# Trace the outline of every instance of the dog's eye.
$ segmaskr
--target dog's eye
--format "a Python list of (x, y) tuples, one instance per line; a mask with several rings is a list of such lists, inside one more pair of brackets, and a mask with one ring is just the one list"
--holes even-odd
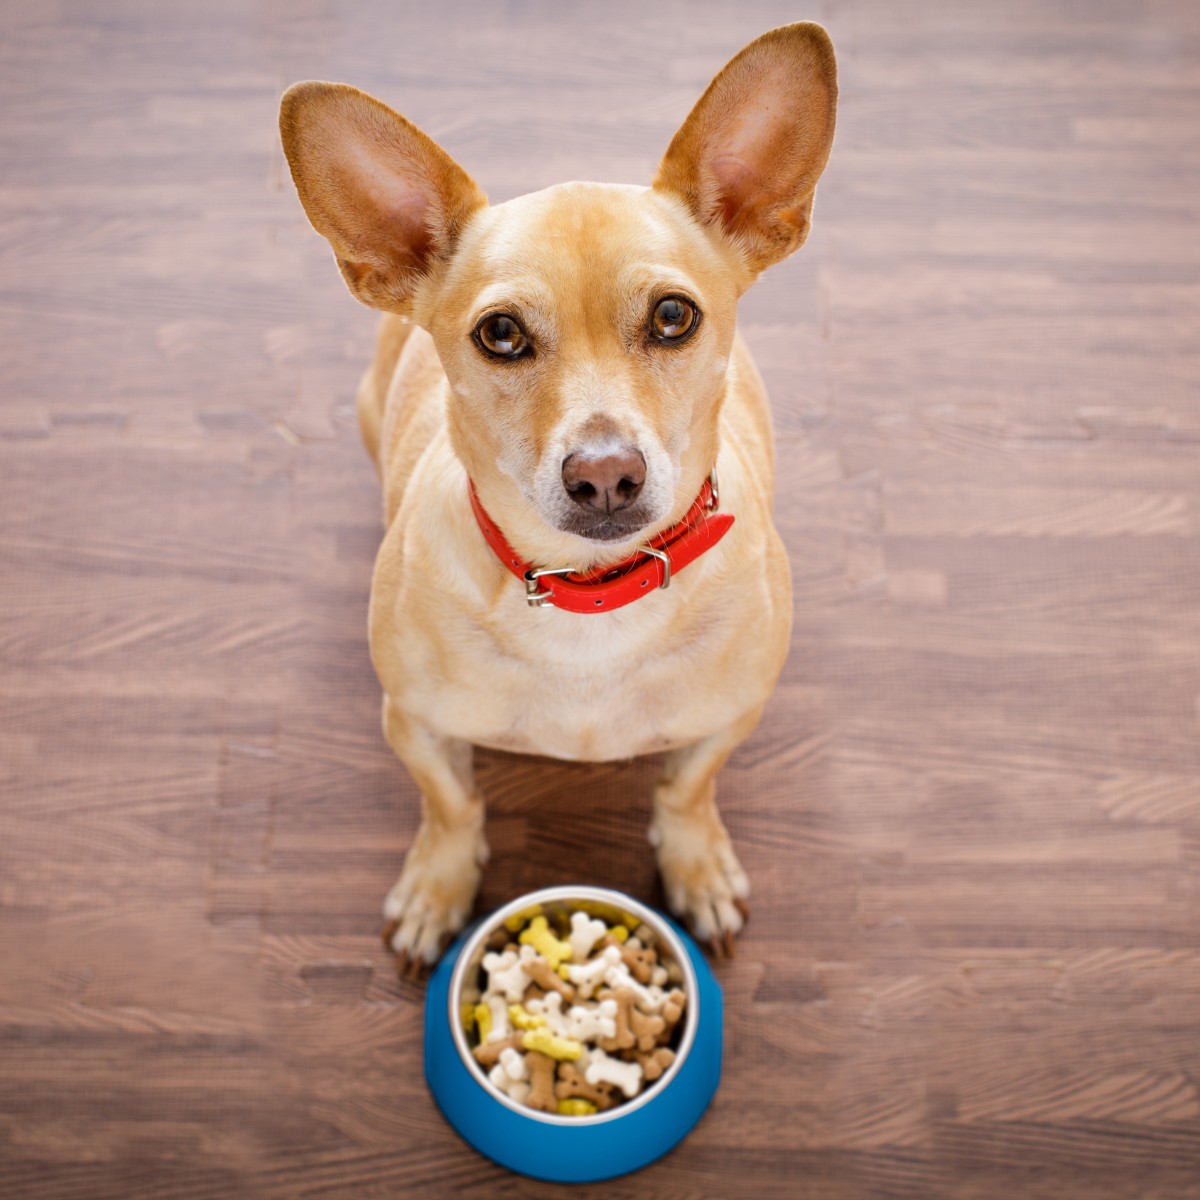
[(530, 347), (527, 337), (514, 319), (504, 314), (494, 314), (484, 318), (475, 329), (474, 336), (478, 344), (490, 355), (497, 358), (514, 359), (521, 357), (529, 351)]
[(677, 342), (687, 337), (696, 327), (699, 317), (698, 309), (683, 297), (672, 296), (660, 300), (654, 309), (651, 320), (651, 333), (656, 340), (666, 343)]

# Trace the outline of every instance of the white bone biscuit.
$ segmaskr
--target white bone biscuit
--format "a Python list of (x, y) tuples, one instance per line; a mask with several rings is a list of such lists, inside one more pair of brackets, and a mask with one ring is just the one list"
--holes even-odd
[(589, 1062), (584, 1074), (586, 1081), (590, 1084), (609, 1083), (619, 1088), (628, 1099), (636, 1095), (640, 1088), (644, 1069), (636, 1062), (627, 1063), (610, 1057), (601, 1050), (597, 1049), (591, 1053)]
[(606, 972), (618, 969), (628, 974), (627, 970), (621, 960), (621, 952), (616, 946), (609, 946), (596, 958), (584, 964), (570, 964), (566, 967), (569, 981), (576, 986), (579, 999), (590, 999), (598, 986), (605, 982)]
[(568, 939), (572, 949), (572, 963), (581, 964), (586, 962), (596, 942), (603, 938), (607, 932), (607, 926), (603, 921), (589, 917), (585, 912), (579, 911), (571, 915), (571, 930)]
[(568, 1032), (568, 1024), (565, 1016), (562, 1011), (563, 1000), (561, 994), (555, 992), (551, 992), (541, 999), (530, 999), (525, 1006), (527, 1011), (536, 1016), (542, 1016), (545, 1020), (546, 1026), (554, 1036), (565, 1037), (570, 1036)]
[(566, 1021), (568, 1037), (584, 1043), (615, 1036), (618, 1005), (615, 999), (606, 999), (593, 1007), (575, 1005), (568, 1011)]
[(501, 995), (489, 995), (484, 1001), (490, 1011), (492, 1020), (491, 1028), (486, 1040), (490, 1042), (502, 1041), (508, 1038), (513, 1032), (511, 1027), (507, 1004)]
[[(501, 992), (509, 1003), (517, 1003), (521, 1001), (531, 981), (524, 969), (524, 963), (537, 953), (530, 947), (523, 947), (521, 956), (510, 950), (500, 954), (493, 952), (484, 956), (482, 965), (489, 977), (488, 993)], [(523, 953), (529, 950), (529, 956)]]

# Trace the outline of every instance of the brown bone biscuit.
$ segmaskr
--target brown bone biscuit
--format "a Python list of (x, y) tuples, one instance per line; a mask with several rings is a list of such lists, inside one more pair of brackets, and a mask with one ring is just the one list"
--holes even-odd
[(649, 983), (653, 967), (657, 964), (657, 954), (655, 950), (634, 943), (637, 939), (630, 939), (625, 945), (621, 947), (622, 959), (636, 980), (643, 984)]
[(526, 973), (540, 989), (546, 992), (556, 991), (562, 995), (564, 1002), (572, 1002), (575, 997), (575, 988), (568, 982), (562, 979), (546, 960), (539, 956), (521, 964)]
[(660, 1011), (661, 1016), (664, 1022), (664, 1028), (659, 1040), (664, 1042), (668, 1041), (680, 1019), (686, 1006), (686, 995), (680, 988), (675, 988), (668, 994)]
[(651, 1051), (667, 1029), (664, 1018), (660, 1016), (644, 1014), (635, 1007), (631, 1007), (629, 1018), (630, 1027), (636, 1042), (637, 1049), (643, 1052)]
[(555, 1112), (557, 1108), (555, 1076), (557, 1063), (553, 1058), (538, 1051), (530, 1051), (525, 1055), (529, 1074), (530, 1091), (526, 1101), (527, 1105), (540, 1111)]
[(660, 1046), (648, 1053), (636, 1053), (633, 1057), (636, 1062), (640, 1063), (643, 1069), (643, 1077), (646, 1083), (657, 1080), (674, 1061), (675, 1055), (673, 1051), (665, 1047)]
[(558, 1066), (558, 1080), (555, 1086), (555, 1094), (558, 1099), (578, 1098), (587, 1100), (595, 1104), (598, 1111), (603, 1111), (613, 1106), (615, 1102), (614, 1088), (606, 1084), (589, 1084), (573, 1062), (560, 1062)]
[(521, 1041), (523, 1033), (519, 1031), (514, 1035), (498, 1041), (481, 1043), (473, 1047), (472, 1053), (476, 1060), (486, 1069), (490, 1069), (498, 1062), (503, 1051), (510, 1047), (518, 1050), (522, 1050)]
[(637, 1044), (638, 1039), (631, 1022), (632, 1014), (635, 1010), (635, 997), (633, 992), (626, 988), (619, 988), (613, 991), (600, 992), (598, 999), (602, 1002), (611, 998), (617, 1005), (617, 1012), (614, 1019), (615, 1031), (612, 1036), (598, 1038), (596, 1044), (607, 1052), (631, 1049)]

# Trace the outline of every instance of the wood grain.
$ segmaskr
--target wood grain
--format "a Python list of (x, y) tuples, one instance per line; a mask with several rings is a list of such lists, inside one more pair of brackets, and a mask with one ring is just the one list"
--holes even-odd
[[(781, 3), (636, 5), (162, 4), (6, 5), (0, 17), (0, 1138), (3, 1200), (556, 1196), (563, 1190), (508, 1176), (466, 1148), (441, 1120), (421, 1080), (422, 989), (396, 979), (377, 939), (380, 901), (416, 828), (416, 792), (383, 743), (365, 636), (367, 589), (380, 530), (377, 484), (357, 440), (351, 401), (375, 322), (350, 300), (294, 196), (274, 133), (278, 94), (297, 78), (345, 79), (382, 96), (440, 140), (497, 200), (570, 177), (642, 182), (710, 75), (751, 36), (790, 19), (822, 19), (840, 50), (842, 93), (838, 139), (805, 253), (765, 277), (742, 303), (741, 322), (774, 398), (781, 469), (778, 511), (797, 590), (793, 651), (765, 720), (721, 775), (722, 809), (756, 890), (738, 959), (718, 966), (727, 1001), (725, 1078), (711, 1111), (680, 1149), (635, 1177), (579, 1190), (598, 1199), (1196, 1200), (1200, 1185), (1200, 260), (1194, 213), (1200, 186), (1200, 16), (1181, 0), (1000, 5), (829, 0), (806, 12)], [(644, 836), (654, 762), (585, 767), (480, 753), (493, 854), (480, 905), (559, 881), (585, 879), (661, 899)]]

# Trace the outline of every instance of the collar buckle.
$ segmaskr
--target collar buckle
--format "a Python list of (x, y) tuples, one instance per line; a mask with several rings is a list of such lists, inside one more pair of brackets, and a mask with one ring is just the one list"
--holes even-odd
[(529, 606), (535, 608), (554, 607), (551, 591), (541, 589), (539, 580), (542, 576), (553, 575), (567, 575), (574, 572), (574, 568), (570, 567), (563, 568), (553, 568), (531, 569), (524, 572), (523, 576), (526, 587), (526, 599)]
[(671, 575), (671, 561), (669, 555), (663, 550), (653, 548), (648, 545), (642, 545), (637, 548), (639, 552), (655, 558), (663, 563), (663, 580), (658, 586), (660, 590), (668, 588), (670, 583)]

